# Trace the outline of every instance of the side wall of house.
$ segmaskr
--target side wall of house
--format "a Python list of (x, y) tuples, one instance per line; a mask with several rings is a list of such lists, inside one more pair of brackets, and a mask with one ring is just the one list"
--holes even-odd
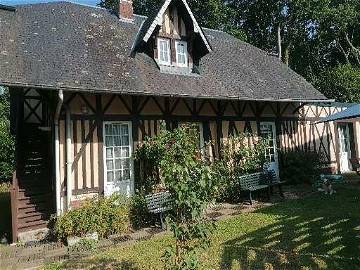
[[(103, 158), (104, 152), (103, 123), (109, 121), (130, 121), (132, 125), (132, 136), (134, 143), (134, 148), (148, 136), (154, 136), (158, 133), (162, 124), (166, 124), (166, 128), (174, 128), (181, 122), (202, 122), (204, 141), (210, 141), (214, 143), (209, 155), (218, 156), (221, 141), (232, 134), (244, 132), (252, 133), (255, 137), (259, 134), (260, 122), (274, 122), (276, 126), (277, 144), (280, 149), (287, 151), (298, 149), (305, 150), (313, 150), (322, 152), (326, 158), (326, 166), (333, 171), (337, 171), (336, 154), (337, 148), (336, 143), (335, 128), (333, 124), (312, 124), (322, 117), (340, 110), (340, 108), (336, 108), (312, 106), (302, 106), (297, 103), (288, 103), (237, 101), (200, 100), (181, 98), (150, 97), (142, 96), (72, 94), (65, 94), (65, 103), (71, 111), (71, 136), (73, 143), (71, 149), (74, 161), (72, 165), (73, 191), (72, 201), (75, 203), (85, 197), (104, 193), (104, 163)], [(66, 195), (65, 158), (66, 121), (63, 113), (60, 123), (60, 155), (61, 163), (62, 195)]]

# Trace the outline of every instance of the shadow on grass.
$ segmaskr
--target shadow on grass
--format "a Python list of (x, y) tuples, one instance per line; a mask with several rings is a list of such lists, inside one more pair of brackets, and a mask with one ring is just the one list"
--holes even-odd
[(335, 196), (327, 196), (318, 194), (313, 197), (297, 201), (290, 201), (271, 207), (258, 210), (258, 213), (275, 216), (276, 222), (237, 238), (225, 242), (223, 251), (221, 269), (352, 269), (360, 269), (360, 189), (340, 188)]
[(84, 259), (80, 258), (74, 259), (76, 258), (64, 262), (60, 269), (70, 269), (68, 270), (77, 269), (84, 269), (95, 270), (99, 269), (110, 270), (137, 270), (140, 268), (137, 268), (133, 262), (128, 260), (118, 261), (114, 259), (110, 258), (88, 258)]
[(4, 235), (7, 239), (9, 243), (10, 240), (11, 234), (11, 204), (10, 193), (9, 188), (10, 190), (10, 185), (5, 183), (0, 183), (0, 240), (4, 238)]

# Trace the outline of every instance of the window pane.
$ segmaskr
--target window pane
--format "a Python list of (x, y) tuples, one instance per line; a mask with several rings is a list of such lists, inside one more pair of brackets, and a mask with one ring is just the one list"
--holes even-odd
[(122, 146), (128, 146), (129, 144), (129, 136), (125, 135), (127, 136), (123, 136), (122, 139)]
[(120, 135), (120, 126), (118, 125), (113, 125), (113, 134), (116, 135)]
[(121, 169), (121, 161), (122, 160), (119, 159), (115, 160), (115, 169)]
[(111, 160), (107, 160), (106, 162), (107, 170), (113, 170), (113, 161)]
[(122, 168), (125, 169), (129, 169), (130, 167), (130, 160), (128, 159), (124, 159), (120, 160), (122, 161)]
[(127, 169), (123, 171), (123, 179), (126, 180), (130, 179), (130, 171), (131, 170)]
[(180, 55), (179, 54), (178, 59), (179, 64), (185, 64), (186, 63), (185, 60), (185, 56), (184, 55)]
[(177, 52), (181, 54), (184, 54), (185, 52), (185, 48), (184, 44), (178, 43), (177, 46), (178, 44), (177, 48)]
[(107, 172), (107, 180), (108, 182), (112, 182), (114, 177), (114, 176), (113, 172)]
[(112, 148), (106, 148), (106, 158), (112, 158), (113, 157), (113, 153)]
[(129, 157), (129, 151), (130, 153), (129, 148), (129, 147), (122, 147), (122, 157)]
[(121, 181), (122, 180), (121, 175), (121, 171), (119, 170), (120, 171), (116, 171), (115, 174), (115, 181)]
[(159, 57), (161, 62), (169, 63), (170, 62), (169, 55), (169, 49), (170, 51), (169, 45), (169, 41), (167, 40), (159, 40)]
[(128, 125), (122, 125), (121, 129), (122, 135), (128, 135)]
[(113, 146), (113, 137), (107, 136), (106, 135), (105, 142), (106, 146)]
[(114, 148), (115, 159), (116, 158), (120, 158), (121, 156), (121, 147), (118, 147)]
[(122, 145), (121, 138), (120, 136), (114, 136), (114, 146), (121, 146)]
[(107, 124), (105, 126), (105, 134), (107, 135), (111, 135), (112, 133), (112, 126)]

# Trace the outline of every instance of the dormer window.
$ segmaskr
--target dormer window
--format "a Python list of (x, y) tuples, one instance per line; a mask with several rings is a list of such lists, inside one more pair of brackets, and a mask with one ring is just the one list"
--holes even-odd
[(171, 59), (170, 44), (170, 39), (158, 38), (158, 59), (160, 64), (165, 65), (171, 65)]
[(177, 66), (182, 67), (187, 67), (188, 65), (188, 57), (187, 46), (187, 42), (183, 41), (175, 41), (176, 53), (176, 60)]

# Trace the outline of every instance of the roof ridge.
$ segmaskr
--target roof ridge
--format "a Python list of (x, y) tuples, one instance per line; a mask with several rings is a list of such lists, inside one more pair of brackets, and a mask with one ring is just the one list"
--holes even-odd
[(15, 7), (19, 7), (36, 6), (52, 5), (61, 4), (69, 4), (81, 6), (98, 9), (107, 10), (107, 9), (96, 5), (96, 6), (91, 5), (82, 3), (74, 2), (76, 1), (66, 0), (61, 0), (57, 1), (42, 2), (34, 3), (29, 3), (16, 5)]

